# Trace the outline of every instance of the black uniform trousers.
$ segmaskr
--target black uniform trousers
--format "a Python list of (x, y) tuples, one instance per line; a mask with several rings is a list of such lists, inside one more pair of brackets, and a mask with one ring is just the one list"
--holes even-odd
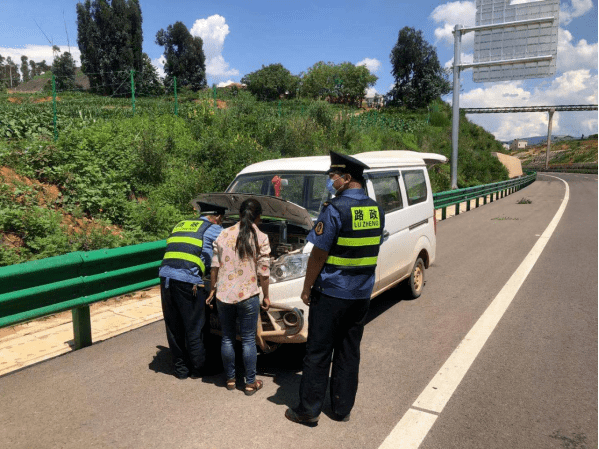
[(300, 387), (300, 406), (295, 410), (298, 414), (309, 417), (316, 417), (321, 413), (326, 395), (330, 367), (332, 362), (332, 368), (330, 386), (330, 395), (332, 411), (338, 415), (344, 416), (349, 414), (354, 404), (358, 386), (358, 378), (360, 358), (360, 345), (370, 302), (370, 298), (351, 300), (332, 297), (313, 290), (309, 308), (307, 345), (303, 365), (303, 371)]
[(195, 294), (193, 292), (193, 284), (169, 279), (169, 288), (166, 288), (166, 279), (161, 277), (161, 299), (168, 343), (171, 351), (174, 365), (174, 375), (183, 379), (190, 374), (199, 374), (204, 366), (206, 356), (203, 335), (206, 317), (205, 308), (206, 291), (199, 285)]

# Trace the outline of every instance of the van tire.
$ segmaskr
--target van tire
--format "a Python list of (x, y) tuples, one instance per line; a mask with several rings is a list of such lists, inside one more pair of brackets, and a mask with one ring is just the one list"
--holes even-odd
[(424, 262), (422, 258), (418, 258), (415, 263), (410, 276), (406, 285), (407, 289), (407, 293), (414, 299), (420, 297), (425, 283), (425, 266)]

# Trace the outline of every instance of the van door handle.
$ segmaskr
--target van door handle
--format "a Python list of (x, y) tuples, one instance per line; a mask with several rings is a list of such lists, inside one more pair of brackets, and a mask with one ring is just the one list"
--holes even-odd
[(388, 239), (390, 234), (389, 233), (387, 230), (384, 230), (383, 233), (383, 241), (384, 241)]

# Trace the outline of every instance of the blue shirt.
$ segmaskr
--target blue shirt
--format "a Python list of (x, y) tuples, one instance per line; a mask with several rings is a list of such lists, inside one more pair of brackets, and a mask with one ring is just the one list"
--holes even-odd
[[(159, 276), (165, 278), (193, 284), (203, 284), (202, 277), (198, 267), (183, 270), (181, 269), (177, 269), (167, 266), (162, 266), (159, 271)], [(205, 232), (202, 239), (203, 241), (202, 249), (200, 257), (206, 268), (206, 273), (210, 272), (210, 268), (213, 252), (213, 243), (219, 235), (223, 229), (221, 225), (212, 224)], [(201, 217), (200, 219), (206, 221), (210, 221), (205, 217)]]
[[(344, 271), (337, 267), (325, 264), (314, 285), (317, 290), (327, 295), (344, 299), (362, 299), (370, 297), (376, 280), (375, 274), (367, 274), (356, 272)], [(328, 206), (322, 210), (317, 220), (317, 226), (310, 231), (307, 240), (323, 251), (329, 252), (337, 240), (341, 227), (341, 218), (334, 206)], [(338, 196), (345, 196), (359, 200), (369, 198), (362, 188), (343, 190)], [(317, 235), (315, 230), (322, 221), (322, 235)], [(381, 214), (381, 235), (383, 232), (385, 222), (384, 214)]]

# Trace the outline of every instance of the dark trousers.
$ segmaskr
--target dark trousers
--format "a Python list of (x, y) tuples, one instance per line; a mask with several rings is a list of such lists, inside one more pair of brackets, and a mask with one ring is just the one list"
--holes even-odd
[(174, 365), (174, 374), (178, 377), (186, 377), (191, 372), (199, 372), (203, 368), (206, 358), (203, 335), (205, 322), (205, 302), (206, 294), (203, 287), (198, 286), (196, 294), (193, 293), (193, 284), (169, 279), (169, 288), (166, 288), (165, 278), (161, 278), (161, 299), (168, 343), (171, 351)]
[(325, 399), (330, 367), (332, 362), (332, 369), (330, 385), (330, 393), (332, 412), (342, 416), (349, 414), (354, 404), (357, 390), (360, 358), (360, 344), (370, 302), (370, 299), (349, 300), (331, 297), (313, 290), (309, 309), (307, 345), (303, 365), (303, 371), (300, 387), (300, 404), (296, 412), (309, 417), (316, 417), (321, 413)]

